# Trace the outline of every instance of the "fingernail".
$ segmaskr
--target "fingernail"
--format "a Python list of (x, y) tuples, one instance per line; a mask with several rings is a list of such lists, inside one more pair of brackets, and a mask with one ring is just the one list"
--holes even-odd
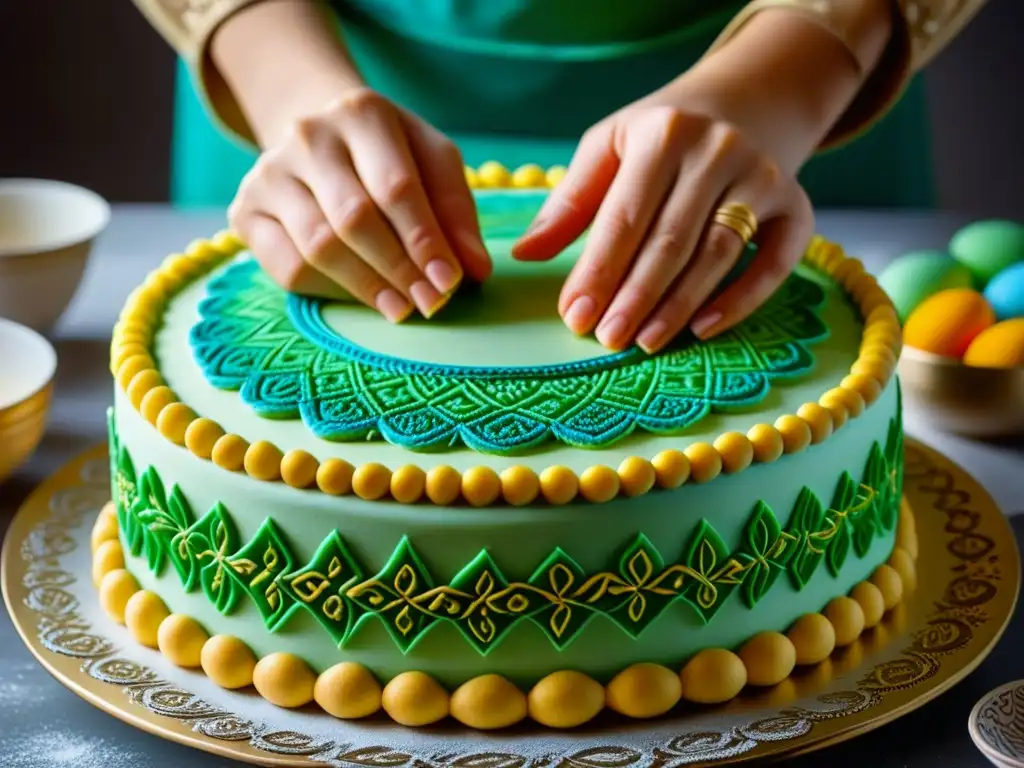
[(524, 233), (524, 237), (532, 234), (542, 228), (547, 223), (547, 217), (541, 212), (530, 224)]
[(690, 327), (696, 337), (703, 340), (710, 336), (715, 326), (722, 320), (722, 313), (717, 311), (699, 314), (692, 322)]
[(468, 231), (464, 231), (458, 236), (459, 242), (462, 247), (472, 258), (475, 263), (475, 267), (469, 267), (472, 276), (478, 279), (484, 279), (490, 274), (491, 268), (491, 260), (490, 255), (478, 236)]
[(410, 288), (410, 293), (417, 308), (423, 316), (429, 318), (436, 310), (440, 301), (444, 298), (430, 283), (425, 280), (419, 280), (412, 284)]
[(613, 350), (621, 349), (624, 345), (624, 337), (627, 331), (627, 324), (625, 318), (620, 315), (614, 315), (603, 321), (599, 326), (596, 333), (598, 340), (606, 347)]
[(457, 287), (462, 277), (461, 272), (455, 268), (446, 261), (442, 259), (432, 259), (426, 266), (424, 270), (427, 277), (433, 285), (440, 293), (445, 294), (449, 293)]
[(451, 292), (440, 296), (439, 298), (425, 315), (426, 319), (430, 319), (446, 306), (453, 294)]
[(581, 335), (588, 333), (592, 328), (595, 321), (596, 304), (590, 296), (583, 295), (576, 298), (570, 305), (564, 317), (564, 322), (572, 332)]
[(397, 324), (405, 321), (414, 308), (406, 298), (392, 288), (388, 288), (379, 292), (375, 299), (375, 306), (388, 321)]
[(662, 320), (656, 320), (644, 327), (638, 335), (636, 341), (637, 345), (648, 355), (652, 355), (661, 349), (665, 342), (664, 338), (668, 329), (667, 323)]

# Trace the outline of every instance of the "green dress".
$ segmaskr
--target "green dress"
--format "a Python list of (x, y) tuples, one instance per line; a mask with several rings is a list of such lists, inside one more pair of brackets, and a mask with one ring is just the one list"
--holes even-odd
[[(470, 166), (494, 159), (512, 168), (524, 163), (567, 164), (581, 132), (604, 116), (663, 85), (694, 64), (743, 4), (735, 0), (628, 0), (334, 0), (345, 41), (370, 85), (429, 121), (455, 139)], [(811, 159), (800, 175), (816, 206), (927, 207), (933, 202), (926, 112), (922, 84), (915, 81), (898, 105), (869, 133), (847, 146)], [(256, 155), (221, 134), (210, 121), (183, 66), (178, 77), (174, 136), (172, 200), (181, 205), (227, 206)]]

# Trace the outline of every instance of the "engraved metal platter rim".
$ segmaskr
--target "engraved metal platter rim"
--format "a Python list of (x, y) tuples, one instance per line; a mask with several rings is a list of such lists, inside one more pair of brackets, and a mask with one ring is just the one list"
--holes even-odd
[[(293, 731), (281, 731), (201, 700), (167, 675), (164, 680), (140, 663), (118, 657), (119, 647), (101, 634), (92, 634), (90, 622), (59, 596), (74, 576), (60, 569), (60, 559), (88, 539), (88, 521), (106, 500), (106, 445), (98, 446), (65, 465), (32, 494), (12, 522), (3, 546), (0, 585), (15, 627), (36, 659), (62, 684), (97, 707), (134, 726), (164, 738), (230, 758), (266, 765), (358, 765), (379, 768), (539, 768), (556, 765), (577, 768), (625, 768), (656, 763), (666, 768), (682, 765), (714, 765), (809, 752), (872, 730), (930, 701), (974, 670), (999, 639), (1012, 614), (1020, 584), (1020, 563), (1012, 530), (987, 493), (959, 467), (936, 451), (907, 439), (906, 497), (916, 514), (921, 548), (918, 593), (911, 598), (909, 612), (898, 609), (872, 636), (877, 647), (869, 648), (869, 635), (857, 642), (875, 663), (859, 680), (827, 661), (811, 674), (788, 681), (798, 693), (801, 684), (814, 699), (809, 708), (807, 696), (771, 701), (772, 694), (743, 697), (722, 709), (723, 715), (743, 712), (748, 721), (722, 730), (694, 730), (686, 714), (637, 726), (610, 721), (609, 740), (618, 743), (571, 752), (527, 755), (494, 751), (494, 739), (481, 735), (451, 736), (467, 749), (457, 754), (406, 754), (393, 747), (341, 744)], [(682, 734), (653, 746), (636, 747), (652, 729), (664, 730), (666, 723), (680, 723)], [(896, 624), (912, 613), (907, 643), (883, 642), (888, 633), (904, 634)], [(52, 511), (54, 499), (66, 500), (81, 488), (79, 507)], [(846, 682), (850, 677), (854, 687), (822, 695), (826, 682)], [(927, 579), (945, 560), (953, 563), (944, 581)], [(234, 694), (242, 711), (249, 694)], [(933, 525), (937, 515), (945, 515), (946, 525)], [(54, 651), (54, 636), (68, 645)]]

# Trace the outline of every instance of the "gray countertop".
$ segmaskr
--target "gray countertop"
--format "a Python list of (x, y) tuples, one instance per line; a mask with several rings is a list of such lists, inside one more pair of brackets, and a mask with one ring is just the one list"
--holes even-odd
[[(105, 411), (111, 397), (108, 357), (110, 331), (125, 297), (167, 253), (180, 249), (192, 239), (209, 235), (225, 225), (222, 214), (175, 212), (165, 206), (119, 206), (96, 248), (80, 291), (55, 334), (59, 361), (56, 392), (48, 434), (34, 457), (0, 488), (0, 536), (5, 532), (20, 503), (36, 485), (72, 457), (105, 439)], [(0, 622), (0, 764), (4, 768), (47, 768), (51, 766), (82, 768), (171, 768), (187, 763), (199, 767), (223, 765), (229, 761), (172, 744), (136, 730), (90, 706), (52, 679), (34, 662), (15, 632), (5, 611)], [(1014, 651), (1024, 637), (1024, 617), (1016, 616), (1004, 640), (978, 671), (938, 700), (886, 727), (820, 754), (794, 760), (791, 764), (812, 766), (826, 759), (834, 766), (860, 766), (869, 758), (879, 768), (939, 766), (973, 768), (988, 765), (969, 740), (965, 723), (971, 707), (982, 694), (1000, 684), (1024, 676), (1024, 660)], [(943, 246), (966, 218), (940, 214), (826, 212), (819, 215), (819, 232), (843, 244), (875, 272), (892, 257), (910, 249)], [(985, 444), (936, 432), (920, 415), (909, 413), (906, 422), (907, 432), (952, 457), (982, 482), (1012, 520), (1019, 541), (1024, 541), (1024, 482), (1024, 446), (1020, 443)]]

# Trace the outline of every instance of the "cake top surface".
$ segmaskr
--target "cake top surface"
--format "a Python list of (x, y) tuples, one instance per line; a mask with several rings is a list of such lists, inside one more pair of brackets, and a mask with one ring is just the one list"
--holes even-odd
[[(285, 293), (250, 258), (237, 261), (208, 282), (189, 336), (193, 356), (209, 384), (219, 389), (238, 390), (242, 401), (261, 416), (301, 420), (314, 436), (330, 441), (360, 442), (382, 440), (412, 451), (450, 451), (464, 446), (480, 453), (525, 455), (548, 443), (588, 448), (607, 448), (634, 433), (678, 435), (713, 413), (758, 405), (769, 395), (774, 380), (801, 378), (815, 369), (813, 346), (830, 335), (822, 316), (828, 285), (806, 274), (795, 274), (756, 315), (733, 330), (705, 343), (686, 336), (660, 355), (649, 356), (637, 347), (618, 352), (607, 351), (591, 336), (577, 337), (566, 329), (557, 313), (557, 296), (581, 244), (551, 263), (518, 262), (509, 255), (515, 237), (525, 229), (541, 202), (542, 194), (482, 195), (479, 204), (485, 238), (495, 263), (494, 274), (486, 284), (461, 290), (436, 318), (391, 325), (373, 310), (355, 302), (324, 301)], [(830, 318), (840, 332), (840, 348), (849, 349), (855, 321), (838, 311)]]
[[(819, 244), (820, 265), (803, 264), (769, 303), (735, 329), (705, 343), (685, 336), (661, 353), (650, 357), (637, 348), (611, 353), (591, 337), (575, 337), (557, 315), (557, 293), (583, 246), (579, 241), (551, 263), (517, 262), (508, 253), (543, 201), (544, 192), (496, 191), (478, 194), (478, 211), (496, 271), (487, 284), (461, 289), (437, 317), (392, 326), (372, 310), (353, 302), (327, 302), (288, 294), (273, 283), (231, 238), (192, 251), (158, 270), (168, 284), (158, 323), (142, 346), (178, 402), (250, 445), (268, 444), (271, 457), (301, 450), (320, 463), (337, 457), (354, 467), (451, 466), (460, 474), (484, 466), (497, 474), (513, 466), (539, 475), (550, 467), (565, 468), (578, 477), (596, 465), (615, 468), (632, 456), (647, 462), (667, 452), (699, 453), (727, 433), (740, 453), (749, 452), (740, 439), (756, 424), (773, 425), (841, 385), (859, 360), (866, 311), (829, 272), (845, 269), (883, 311), (887, 302), (858, 264)], [(882, 385), (892, 368), (879, 362), (875, 384)], [(136, 371), (115, 371), (127, 391)], [(896, 333), (878, 335), (890, 348), (899, 343)], [(115, 334), (115, 369), (131, 355), (117, 354), (119, 335)], [(119, 332), (123, 346), (127, 319), (123, 314)]]

